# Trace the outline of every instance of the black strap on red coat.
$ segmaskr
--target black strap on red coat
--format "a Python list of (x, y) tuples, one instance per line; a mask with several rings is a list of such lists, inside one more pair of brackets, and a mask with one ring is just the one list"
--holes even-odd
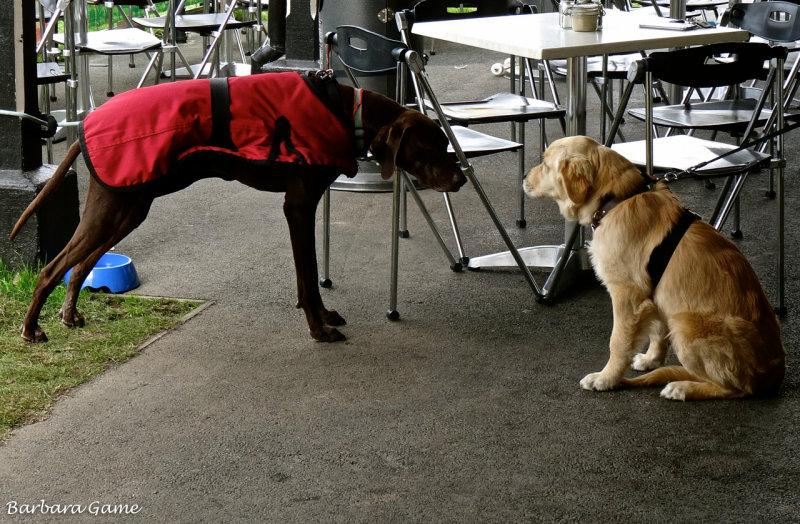
[(268, 158), (268, 162), (277, 162), (279, 156), (282, 152), (282, 144), (285, 148), (286, 152), (293, 154), (295, 158), (293, 162), (302, 165), (307, 165), (308, 163), (305, 157), (294, 146), (291, 137), (291, 123), (284, 115), (275, 120), (274, 129), (273, 141)]
[(217, 147), (237, 151), (237, 149), (231, 137), (230, 122), (231, 118), (230, 111), (230, 99), (228, 82), (228, 78), (214, 78), (210, 80), (210, 96), (212, 120), (212, 129), (211, 136), (208, 146)]
[(339, 92), (338, 83), (332, 71), (312, 71), (302, 77), (309, 88), (337, 119), (347, 127), (352, 127), (353, 123), (352, 119), (344, 109), (344, 105)]
[(701, 218), (690, 210), (684, 208), (677, 223), (675, 223), (662, 241), (651, 253), (647, 266), (647, 270), (651, 280), (652, 289), (655, 290), (663, 275), (675, 250), (691, 224)]

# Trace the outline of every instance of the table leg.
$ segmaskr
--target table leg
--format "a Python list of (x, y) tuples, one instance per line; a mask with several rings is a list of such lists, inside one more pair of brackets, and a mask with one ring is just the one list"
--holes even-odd
[(587, 69), (587, 57), (573, 57), (567, 60), (567, 78), (568, 90), (567, 121), (567, 136), (586, 135), (586, 110), (587, 102), (586, 97), (588, 76)]
[[(584, 245), (584, 229), (573, 221), (565, 221), (564, 243), (560, 245), (545, 245), (528, 247), (517, 249), (527, 267), (552, 270), (543, 288), (542, 297), (545, 301), (551, 299), (562, 289), (575, 281), (581, 272), (591, 269), (587, 251)], [(569, 96), (567, 108), (568, 136), (586, 134), (586, 107), (587, 61), (586, 57), (576, 57), (568, 60), (567, 67), (567, 79)], [(518, 265), (513, 255), (507, 251), (469, 259), (468, 267), (472, 269), (485, 268), (512, 268)]]

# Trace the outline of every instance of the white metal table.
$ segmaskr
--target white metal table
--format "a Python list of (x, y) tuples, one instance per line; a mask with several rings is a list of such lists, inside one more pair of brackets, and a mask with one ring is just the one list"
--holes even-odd
[[(568, 96), (567, 107), (567, 135), (586, 135), (586, 109), (587, 57), (608, 54), (629, 53), (637, 51), (748, 40), (749, 32), (740, 29), (724, 28), (698, 29), (683, 31), (643, 28), (639, 24), (656, 15), (609, 10), (604, 17), (602, 30), (594, 32), (577, 32), (560, 28), (558, 13), (507, 16), (415, 23), (411, 31), (415, 34), (517, 56), (540, 60), (567, 59)], [(542, 290), (543, 299), (551, 298), (560, 280), (562, 284), (569, 284), (569, 275), (589, 267), (583, 244), (581, 228), (574, 222), (567, 221), (565, 229), (565, 243), (559, 246), (537, 246), (517, 249), (527, 267), (522, 267), (510, 251), (473, 258), (469, 264), (469, 268), (518, 266), (529, 277), (528, 267), (553, 268)], [(529, 283), (537, 291), (537, 285), (528, 277)], [(577, 238), (579, 249), (572, 249)]]

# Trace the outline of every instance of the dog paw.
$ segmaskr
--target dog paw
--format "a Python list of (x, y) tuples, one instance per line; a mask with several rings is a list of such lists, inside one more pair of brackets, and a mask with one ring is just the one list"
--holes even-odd
[(35, 343), (46, 342), (48, 339), (43, 329), (37, 325), (35, 327), (33, 330), (26, 330), (24, 324), (20, 330), (21, 336), (25, 341)]
[(586, 390), (603, 391), (607, 391), (616, 387), (620, 382), (611, 379), (601, 373), (593, 373), (584, 377), (580, 382), (581, 387)]
[(341, 316), (334, 310), (326, 310), (323, 314), (323, 320), (326, 325), (331, 326), (339, 326), (346, 325), (345, 319)]
[(634, 356), (633, 361), (631, 366), (633, 370), (640, 371), (647, 371), (655, 369), (660, 367), (661, 363), (654, 359), (647, 356), (647, 354), (641, 353)]
[(333, 342), (337, 342), (346, 340), (346, 337), (339, 331), (335, 328), (327, 325), (322, 328), (322, 330), (317, 332), (311, 330), (311, 335), (316, 341), (329, 343)]
[(65, 326), (71, 328), (80, 327), (84, 327), (85, 323), (85, 319), (81, 313), (74, 309), (70, 312), (66, 312), (63, 310), (59, 310), (59, 315), (61, 319), (61, 323)]
[(686, 400), (686, 392), (684, 387), (681, 383), (677, 382), (673, 382), (667, 384), (661, 392), (660, 395), (663, 398), (671, 400), (684, 401)]

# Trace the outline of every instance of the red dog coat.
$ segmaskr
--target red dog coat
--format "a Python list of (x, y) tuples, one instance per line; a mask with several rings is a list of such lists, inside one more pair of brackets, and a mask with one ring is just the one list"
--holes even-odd
[(357, 170), (353, 123), (336, 116), (297, 72), (263, 74), (227, 79), (229, 92), (230, 138), (227, 145), (212, 141), (213, 124), (210, 80), (189, 80), (132, 90), (114, 97), (86, 116), (79, 129), (82, 150), (87, 166), (94, 177), (107, 187), (121, 189), (159, 181), (167, 173), (180, 170), (181, 160), (194, 153), (213, 151), (268, 165), (276, 162), (315, 166), (332, 166), (353, 177)]

